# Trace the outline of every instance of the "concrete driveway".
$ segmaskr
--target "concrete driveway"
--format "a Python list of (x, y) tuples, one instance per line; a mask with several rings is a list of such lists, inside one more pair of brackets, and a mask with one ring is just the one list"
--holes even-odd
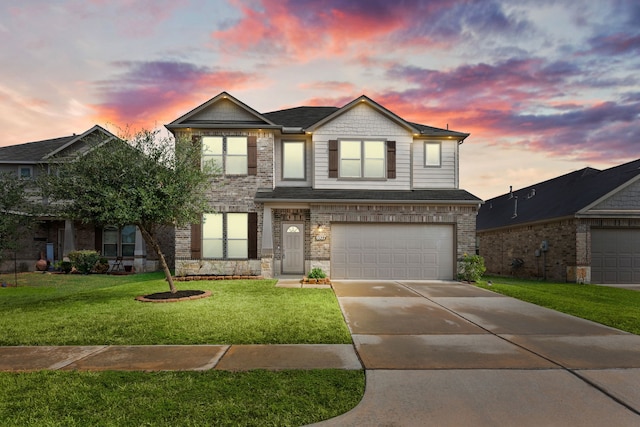
[(317, 425), (329, 426), (639, 426), (640, 419), (640, 337), (458, 282), (384, 281), (335, 281), (333, 286), (353, 338), (356, 351), (366, 370), (366, 393), (360, 404), (348, 413)]

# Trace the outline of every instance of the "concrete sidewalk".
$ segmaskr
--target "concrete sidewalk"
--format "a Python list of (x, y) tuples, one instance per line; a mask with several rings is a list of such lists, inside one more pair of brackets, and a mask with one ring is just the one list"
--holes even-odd
[(291, 369), (363, 369), (352, 345), (316, 345), (180, 345), (124, 346), (36, 346), (0, 347), (0, 371), (70, 370), (91, 371), (117, 370), (128, 371), (197, 371), (213, 369), (235, 371), (242, 371), (256, 369), (278, 370)]
[(318, 424), (322, 426), (571, 426), (639, 426), (640, 419), (640, 337), (500, 295), (469, 285), (451, 282), (370, 282), (344, 281), (333, 285), (353, 337), (358, 354), (365, 366), (367, 382), (365, 396), (358, 406), (346, 414)]

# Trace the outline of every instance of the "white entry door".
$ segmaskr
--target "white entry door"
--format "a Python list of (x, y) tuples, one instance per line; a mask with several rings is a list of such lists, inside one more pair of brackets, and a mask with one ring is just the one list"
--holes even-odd
[(304, 273), (304, 223), (283, 223), (282, 232), (282, 273), (287, 274), (300, 274)]

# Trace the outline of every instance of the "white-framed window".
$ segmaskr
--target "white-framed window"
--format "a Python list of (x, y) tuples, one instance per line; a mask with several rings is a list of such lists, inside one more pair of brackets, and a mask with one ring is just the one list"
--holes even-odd
[(220, 168), (223, 173), (229, 175), (247, 175), (248, 171), (248, 146), (247, 142), (248, 138), (245, 136), (202, 136), (202, 159), (203, 163), (210, 162)]
[(427, 141), (424, 145), (424, 165), (427, 167), (441, 167), (441, 160), (442, 162), (441, 153), (441, 143), (437, 142)]
[(19, 166), (18, 169), (18, 177), (21, 179), (31, 179), (33, 176), (33, 167), (31, 166)]
[(210, 213), (203, 215), (202, 236), (202, 258), (229, 259), (248, 259), (248, 213)]
[(283, 141), (282, 148), (283, 151), (282, 156), (282, 179), (299, 180), (303, 180), (306, 178), (305, 167), (305, 141)]
[(133, 257), (135, 250), (136, 227), (133, 225), (128, 225), (121, 228), (110, 226), (104, 227), (103, 234), (102, 255), (109, 258), (114, 258), (119, 256), (126, 257)]
[(386, 151), (386, 143), (382, 140), (340, 140), (339, 144), (340, 178), (385, 178), (386, 166), (386, 161), (385, 157)]

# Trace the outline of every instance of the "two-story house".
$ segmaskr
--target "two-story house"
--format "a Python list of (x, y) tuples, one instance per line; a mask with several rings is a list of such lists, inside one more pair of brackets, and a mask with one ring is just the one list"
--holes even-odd
[(176, 230), (176, 275), (255, 274), (267, 277), (303, 274), (319, 266), (333, 278), (365, 279), (455, 279), (458, 260), (465, 253), (474, 253), (476, 216), (481, 200), (459, 187), (459, 149), (468, 134), (409, 122), (364, 95), (341, 107), (299, 107), (266, 113), (260, 113), (227, 93), (223, 92), (167, 125), (177, 139), (202, 145), (202, 162), (215, 162), (222, 172), (206, 196), (212, 211), (204, 213), (201, 223)]
[[(159, 269), (156, 253), (147, 253), (146, 246), (139, 230), (133, 224), (120, 228), (108, 225), (87, 224), (80, 221), (57, 217), (46, 214), (46, 201), (34, 197), (33, 203), (45, 203), (42, 215), (34, 221), (34, 226), (23, 233), (16, 252), (5, 256), (4, 265), (0, 265), (0, 271), (12, 270), (17, 264), (21, 270), (32, 270), (36, 261), (42, 257), (52, 263), (62, 260), (73, 250), (94, 249), (113, 262), (120, 257), (124, 265), (131, 265), (138, 271), (153, 271)], [(95, 125), (83, 133), (50, 139), (9, 146), (0, 147), (0, 172), (13, 174), (22, 179), (36, 179), (39, 174), (54, 172), (57, 163), (66, 161), (79, 153), (87, 152), (95, 143), (107, 143), (117, 137), (99, 125)], [(161, 242), (167, 260), (172, 266), (174, 245), (173, 230), (162, 237)]]

